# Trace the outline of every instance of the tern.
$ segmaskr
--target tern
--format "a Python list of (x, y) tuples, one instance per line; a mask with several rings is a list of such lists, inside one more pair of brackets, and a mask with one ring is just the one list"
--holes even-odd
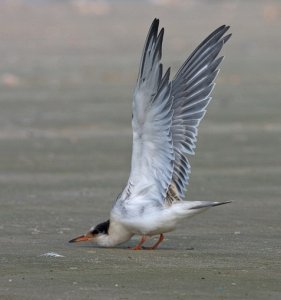
[[(231, 34), (225, 35), (230, 26), (223, 25), (214, 31), (194, 50), (181, 67), (172, 80), (170, 80), (170, 68), (164, 73), (161, 61), (164, 27), (158, 33), (159, 19), (154, 19), (148, 33), (142, 55), (138, 77), (132, 104), (132, 121), (133, 137), (131, 169), (127, 184), (116, 200), (112, 208), (109, 220), (92, 227), (88, 232), (69, 241), (71, 243), (91, 240), (103, 247), (112, 247), (130, 240), (133, 235), (141, 235), (139, 243), (131, 249), (137, 250), (144, 249), (156, 249), (164, 238), (163, 234), (175, 230), (180, 221), (213, 207), (228, 203), (231, 201), (220, 202), (214, 201), (185, 201), (184, 197), (191, 169), (188, 156), (193, 155), (197, 140), (198, 126), (206, 113), (206, 109), (211, 99), (211, 93), (215, 85), (214, 81), (219, 71), (218, 67), (223, 59), (219, 54), (223, 46), (230, 38)], [(147, 239), (158, 234), (159, 240), (150, 248), (144, 248), (143, 245)]]

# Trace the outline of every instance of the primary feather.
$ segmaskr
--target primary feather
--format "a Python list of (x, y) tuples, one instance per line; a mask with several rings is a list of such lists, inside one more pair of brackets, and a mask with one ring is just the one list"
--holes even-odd
[(163, 67), (161, 63), (162, 51), (162, 44), (164, 32), (163, 27), (158, 34), (159, 20), (155, 19), (151, 26), (145, 43), (132, 105), (133, 115), (132, 121), (133, 135), (133, 143), (131, 167), (131, 171), (127, 185), (114, 205), (128, 209), (131, 203), (135, 207), (139, 204), (141, 208), (152, 205), (169, 206), (175, 201), (182, 201), (189, 180), (190, 166), (188, 155), (192, 155), (196, 146), (198, 126), (205, 114), (206, 108), (210, 101), (215, 79), (218, 73), (218, 67), (224, 57), (217, 57), (224, 44), (231, 36), (225, 34), (229, 27), (224, 25), (218, 28), (203, 41), (186, 60), (175, 76), (173, 80), (170, 80), (170, 67), (163, 76)]

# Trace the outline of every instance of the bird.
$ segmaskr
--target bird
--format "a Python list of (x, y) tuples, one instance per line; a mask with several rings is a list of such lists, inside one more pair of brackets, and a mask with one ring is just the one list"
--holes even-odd
[[(232, 34), (226, 34), (230, 26), (222, 25), (205, 38), (185, 61), (174, 77), (170, 80), (170, 67), (165, 73), (161, 62), (164, 27), (159, 31), (159, 19), (155, 18), (151, 25), (147, 36), (142, 54), (138, 76), (132, 103), (132, 121), (133, 137), (131, 167), (129, 178), (125, 187), (118, 196), (112, 207), (108, 220), (90, 228), (86, 233), (69, 241), (70, 243), (86, 241), (91, 241), (102, 247), (114, 247), (129, 240), (135, 235), (140, 236), (140, 241), (130, 249), (137, 250), (148, 249), (155, 250), (164, 239), (164, 234), (175, 230), (182, 219), (187, 218), (202, 212), (209, 208), (226, 204), (232, 201), (197, 201), (185, 200), (185, 194), (189, 180), (191, 169), (189, 160), (195, 149), (199, 124), (206, 113), (206, 109), (212, 98), (211, 95), (219, 69), (218, 68), (224, 57), (218, 55)], [(157, 241), (152, 247), (144, 247), (144, 243), (153, 236), (159, 237)]]

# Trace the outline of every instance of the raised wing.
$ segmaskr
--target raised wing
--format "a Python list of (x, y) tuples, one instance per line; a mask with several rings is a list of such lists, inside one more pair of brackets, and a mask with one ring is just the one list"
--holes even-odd
[(162, 54), (162, 44), (164, 31), (163, 27), (158, 34), (159, 20), (155, 19), (150, 28), (146, 41), (142, 56), (138, 78), (133, 101), (133, 117), (132, 121), (133, 133), (133, 146), (131, 166), (131, 172), (128, 183), (121, 196), (122, 199), (135, 198), (139, 195), (149, 194), (149, 197), (161, 202), (165, 197), (167, 190), (172, 178), (174, 155), (171, 131), (172, 117), (172, 100), (170, 96), (171, 90), (171, 84), (169, 80), (170, 69), (162, 76), (162, 65), (160, 62)]
[(171, 186), (175, 189), (180, 197), (184, 197), (184, 193), (189, 180), (190, 166), (189, 162), (186, 156), (187, 154), (194, 155), (195, 144), (197, 140), (198, 126), (205, 114), (207, 106), (211, 99), (210, 95), (214, 86), (214, 81), (218, 73), (218, 67), (224, 57), (217, 58), (219, 53), (226, 42), (230, 38), (231, 34), (223, 36), (230, 27), (223, 25), (210, 34), (194, 51), (187, 59), (178, 72), (172, 82), (172, 87), (171, 96), (173, 99), (173, 116), (171, 129), (173, 142), (173, 148), (175, 156), (174, 167)]
[(162, 28), (158, 35), (159, 20), (155, 19), (152, 24), (144, 48), (138, 78), (133, 101), (133, 117), (132, 121), (133, 133), (133, 147), (130, 178), (127, 185), (118, 200), (138, 201), (139, 197), (148, 201), (156, 201), (162, 204), (182, 199), (189, 178), (190, 166), (186, 154), (194, 154), (198, 126), (206, 111), (206, 107), (211, 99), (210, 94), (214, 86), (213, 82), (218, 72), (218, 66), (223, 59), (217, 57), (224, 43), (229, 39), (230, 35), (224, 36), (229, 27), (222, 26), (216, 30), (199, 45), (182, 66), (171, 83), (169, 79), (170, 68), (162, 77), (161, 50), (164, 31)]

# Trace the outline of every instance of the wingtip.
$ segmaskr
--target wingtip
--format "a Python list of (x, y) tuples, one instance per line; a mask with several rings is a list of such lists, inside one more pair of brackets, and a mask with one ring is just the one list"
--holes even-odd
[(158, 35), (160, 37), (161, 37), (162, 40), (163, 38), (164, 32), (164, 28), (162, 27)]
[(158, 29), (159, 23), (160, 22), (158, 18), (154, 18), (153, 22), (152, 23), (151, 27), (157, 27)]
[(215, 34), (219, 32), (223, 32), (222, 31), (226, 32), (229, 28), (229, 26), (228, 26), (224, 24), (225, 25), (222, 25), (215, 29), (213, 32)]
[[(231, 33), (227, 34), (227, 35), (223, 37), (224, 44), (229, 40), (232, 35), (232, 33)], [(224, 34), (225, 33), (230, 29), (230, 26), (228, 25), (223, 25)]]
[(225, 24), (221, 26), (218, 28), (225, 29), (225, 31), (229, 30), (230, 26), (231, 25), (227, 25)]
[(229, 34), (225, 36), (224, 35), (223, 42), (224, 44), (229, 40), (232, 35), (232, 33)]
[(157, 35), (158, 30), (159, 26), (159, 19), (155, 18), (151, 24), (148, 35), (148, 38), (154, 35)]
[[(220, 33), (222, 37), (230, 28), (230, 26), (228, 25), (221, 25), (221, 26), (217, 28), (217, 29), (212, 32), (210, 36), (216, 35), (216, 34)], [(231, 33), (227, 35), (222, 39), (224, 39), (228, 40), (231, 36), (232, 35)]]
[[(154, 18), (154, 19), (151, 25), (151, 29), (154, 29), (151, 31), (155, 31), (157, 34), (159, 27), (160, 22), (159, 18)], [(159, 36), (162, 40), (163, 38), (164, 32), (164, 28), (162, 27), (158, 34), (158, 38)]]

